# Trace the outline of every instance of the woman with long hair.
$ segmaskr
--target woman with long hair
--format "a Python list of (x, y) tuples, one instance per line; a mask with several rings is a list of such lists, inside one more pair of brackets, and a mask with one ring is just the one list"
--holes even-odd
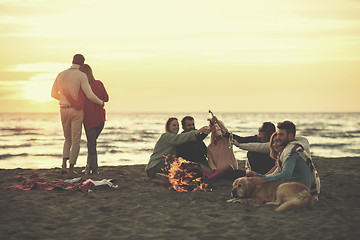
[(279, 160), (281, 152), (282, 152), (284, 148), (285, 147), (281, 146), (279, 139), (277, 137), (277, 132), (275, 132), (271, 135), (269, 144), (270, 148), (270, 157), (275, 160), (275, 166), (265, 175), (272, 174), (273, 174), (278, 171), (281, 167), (281, 161)]

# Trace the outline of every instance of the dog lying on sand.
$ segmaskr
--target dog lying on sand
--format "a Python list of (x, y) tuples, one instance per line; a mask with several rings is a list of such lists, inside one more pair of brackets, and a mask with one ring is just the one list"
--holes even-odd
[(232, 203), (239, 202), (248, 203), (253, 205), (258, 206), (262, 204), (268, 204), (279, 205), (274, 211), (284, 211), (292, 208), (305, 207), (309, 207), (313, 206), (313, 198), (310, 191), (304, 184), (296, 182), (288, 182), (280, 181), (268, 182), (263, 184), (257, 185), (253, 183), (249, 177), (243, 177), (236, 179), (233, 183), (233, 188), (231, 193), (232, 199), (227, 201)]

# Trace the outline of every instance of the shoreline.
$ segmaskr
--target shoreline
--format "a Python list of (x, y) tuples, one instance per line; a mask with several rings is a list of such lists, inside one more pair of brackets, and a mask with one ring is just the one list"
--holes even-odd
[[(169, 189), (164, 185), (149, 180), (145, 173), (145, 164), (117, 166), (99, 166), (100, 175), (89, 175), (93, 180), (114, 179), (119, 188), (97, 187), (91, 192), (56, 190), (49, 191), (35, 190), (26, 191), (10, 190), (5, 189), (15, 183), (22, 177), (29, 177), (36, 173), (40, 178), (59, 179), (69, 179), (89, 176), (82, 174), (60, 174), (60, 168), (40, 169), (0, 169), (0, 211), (3, 215), (0, 219), (0, 239), (172, 239), (243, 239), (247, 238), (272, 239), (356, 239), (360, 237), (360, 194), (359, 190), (360, 178), (359, 167), (360, 157), (324, 158), (314, 157), (314, 162), (321, 179), (321, 191), (319, 199), (312, 208), (300, 208), (281, 213), (274, 212), (274, 206), (267, 205), (255, 207), (239, 203), (227, 203), (226, 200), (230, 199), (231, 181), (224, 179), (211, 183), (212, 192), (195, 192), (179, 193)], [(83, 170), (80, 166), (75, 170)]]

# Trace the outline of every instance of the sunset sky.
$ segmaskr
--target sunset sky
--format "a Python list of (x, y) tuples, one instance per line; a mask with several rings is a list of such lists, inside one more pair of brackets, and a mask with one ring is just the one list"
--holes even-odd
[(0, 0), (0, 112), (59, 112), (58, 101), (50, 97), (51, 86), (58, 73), (71, 65), (72, 55), (82, 53), (93, 70), (95, 77), (103, 82), (111, 99), (105, 108), (110, 112), (206, 112), (209, 108), (217, 112), (360, 112), (360, 0), (268, 0), (247, 1), (243, 0), (96, 0), (77, 1), (63, 0)]

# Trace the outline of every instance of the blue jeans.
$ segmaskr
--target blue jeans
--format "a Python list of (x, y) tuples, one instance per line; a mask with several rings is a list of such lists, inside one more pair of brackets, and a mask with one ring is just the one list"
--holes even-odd
[(104, 127), (104, 123), (94, 128), (90, 129), (85, 129), (86, 137), (87, 137), (87, 141), (88, 155), (97, 155), (97, 151), (96, 149), (97, 143), (97, 139), (102, 131)]

